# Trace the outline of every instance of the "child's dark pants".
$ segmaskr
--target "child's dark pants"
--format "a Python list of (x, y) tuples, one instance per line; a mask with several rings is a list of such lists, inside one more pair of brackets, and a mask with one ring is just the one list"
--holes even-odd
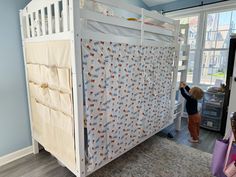
[(188, 124), (188, 128), (191, 136), (193, 140), (199, 140), (199, 133), (200, 127), (201, 117), (199, 113), (193, 115), (189, 115)]

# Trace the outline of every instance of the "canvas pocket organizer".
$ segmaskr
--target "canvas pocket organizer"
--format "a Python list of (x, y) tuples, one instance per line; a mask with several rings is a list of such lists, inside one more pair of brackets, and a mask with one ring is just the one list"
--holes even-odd
[(66, 68), (48, 67), (43, 65), (33, 64), (29, 64), (27, 65), (28, 71), (28, 78), (30, 82), (33, 82), (39, 84), (48, 84), (48, 87), (65, 92), (70, 93), (71, 93), (72, 88), (71, 75), (71, 70)]
[(49, 67), (48, 67), (45, 65), (40, 65), (39, 64), (40, 68), (41, 74), (40, 72), (41, 76), (40, 75), (41, 78), (41, 82), (48, 83), (49, 81)]
[(58, 68), (57, 72), (58, 74), (58, 78), (59, 86), (60, 90), (67, 92), (69, 92), (70, 93), (72, 88), (71, 77), (71, 73), (70, 69)]
[(60, 100), (61, 106), (60, 104), (61, 108), (61, 111), (66, 113), (67, 114), (71, 116), (73, 116), (72, 100), (72, 95), (67, 93), (64, 93), (60, 92)]
[(71, 68), (71, 61), (67, 59), (71, 57), (70, 52), (71, 54), (70, 41), (58, 41), (56, 42), (52, 41), (47, 43), (48, 47), (48, 65), (51, 66), (55, 66), (63, 68)]
[(59, 79), (57, 69), (56, 67), (51, 67), (49, 68), (48, 69), (48, 85), (53, 88), (55, 89), (59, 87)]
[(35, 131), (33, 131), (38, 133), (35, 135), (37, 139), (38, 140), (46, 146), (48, 146), (50, 145), (50, 141), (48, 141), (48, 136), (50, 136), (51, 135), (47, 132), (50, 131), (49, 124), (50, 126), (50, 109), (47, 107), (41, 104), (35, 100), (34, 108), (33, 109), (34, 111), (32, 119), (33, 121), (33, 127)]
[(52, 109), (50, 111), (50, 124), (54, 126), (51, 128), (50, 137), (51, 144), (48, 148), (51, 150), (53, 150), (55, 155), (59, 157), (65, 161), (69, 164), (73, 165), (75, 161), (74, 146), (74, 140), (73, 135), (74, 137), (73, 119), (70, 117), (60, 112), (59, 112)]
[(48, 65), (48, 48), (46, 46), (48, 45), (44, 42), (39, 42), (35, 43), (26, 43), (26, 60), (28, 64), (31, 63), (31, 64), (35, 64)]
[(33, 117), (33, 121), (34, 135), (36, 139), (43, 143), (45, 149), (49, 151), (53, 151), (55, 155), (59, 157), (64, 159), (69, 163), (73, 164), (75, 155), (74, 154), (74, 132), (73, 119), (69, 116), (66, 115), (61, 112), (51, 109), (44, 105), (36, 101), (32, 104), (32, 105), (34, 112)]
[(54, 90), (49, 88), (45, 85), (45, 87), (43, 87), (44, 85), (40, 85), (33, 83), (29, 83), (30, 93), (31, 97), (39, 102), (44, 105), (46, 105), (50, 108), (57, 110), (70, 116), (73, 117), (72, 99), (72, 95), (69, 93), (62, 92), (57, 90)]
[(72, 83), (71, 78), (72, 70), (71, 66), (70, 41), (66, 41), (61, 41), (40, 42), (30, 43), (26, 43), (26, 57), (28, 76), (30, 96), (32, 117), (33, 137), (56, 157), (73, 169), (75, 169), (74, 128), (73, 113), (72, 90)]
[(28, 78), (29, 81), (37, 83), (41, 83), (42, 79), (41, 74), (41, 69), (40, 65), (31, 64), (27, 64)]

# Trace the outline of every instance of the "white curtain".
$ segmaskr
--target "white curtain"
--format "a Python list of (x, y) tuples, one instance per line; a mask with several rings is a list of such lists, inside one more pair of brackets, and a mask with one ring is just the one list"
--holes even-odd
[(139, 143), (142, 138), (151, 134), (163, 128), (171, 118), (171, 104), (172, 72), (172, 66), (175, 59), (175, 47), (157, 47), (134, 45), (106, 42), (101, 42), (88, 40), (82, 42), (84, 86), (85, 90), (86, 117), (88, 140), (88, 151), (89, 171), (94, 169), (106, 160), (110, 160), (117, 156), (131, 147)]

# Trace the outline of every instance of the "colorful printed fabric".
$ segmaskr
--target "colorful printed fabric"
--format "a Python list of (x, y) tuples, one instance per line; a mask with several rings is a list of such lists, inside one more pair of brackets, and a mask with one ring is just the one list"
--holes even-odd
[(90, 40), (82, 42), (83, 64), (83, 68), (85, 95), (86, 114), (88, 143), (88, 171), (91, 171), (102, 164), (106, 160), (111, 160), (123, 152), (140, 142), (141, 139), (161, 129), (172, 119), (171, 111), (172, 70), (173, 62), (175, 59), (175, 47), (159, 47), (132, 45), (116, 43), (100, 42)]

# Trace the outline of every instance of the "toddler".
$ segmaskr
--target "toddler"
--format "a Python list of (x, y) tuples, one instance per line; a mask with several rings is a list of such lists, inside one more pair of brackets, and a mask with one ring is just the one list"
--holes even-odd
[(201, 117), (198, 111), (198, 100), (199, 100), (203, 97), (204, 93), (201, 88), (195, 87), (191, 88), (191, 89), (183, 82), (181, 82), (180, 85), (180, 90), (182, 95), (186, 100), (186, 108), (188, 115), (188, 128), (192, 139), (188, 140), (192, 143), (199, 143), (199, 133), (200, 127)]

